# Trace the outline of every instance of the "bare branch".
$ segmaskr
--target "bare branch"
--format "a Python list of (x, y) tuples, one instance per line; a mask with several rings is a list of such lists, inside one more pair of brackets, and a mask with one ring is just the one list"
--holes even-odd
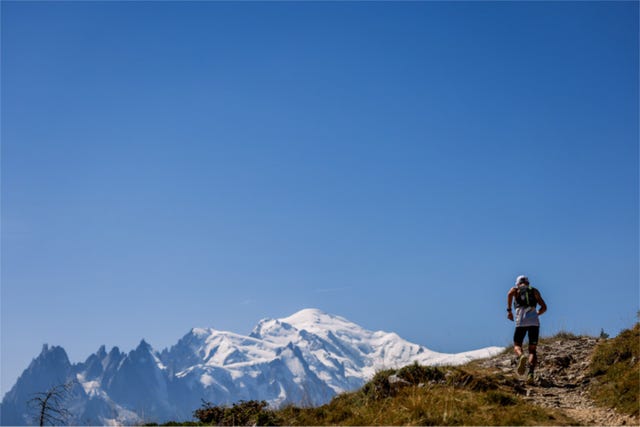
[(34, 393), (34, 397), (27, 402), (28, 406), (36, 413), (34, 419), (41, 427), (48, 424), (55, 425), (65, 425), (72, 414), (64, 407), (64, 402), (68, 397), (73, 385), (73, 380), (68, 382), (54, 386), (45, 392), (40, 392)]

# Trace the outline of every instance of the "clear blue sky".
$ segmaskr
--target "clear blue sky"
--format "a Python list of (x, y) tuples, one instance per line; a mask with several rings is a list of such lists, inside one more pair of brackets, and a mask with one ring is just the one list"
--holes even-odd
[(454, 352), (510, 343), (513, 324), (506, 319), (506, 293), (518, 274), (527, 274), (549, 304), (541, 333), (548, 335), (563, 328), (578, 333), (616, 333), (634, 323), (639, 304), (638, 2), (477, 2), (224, 3), (202, 2), (2, 2), (2, 188), (1, 387), (4, 394), (45, 343), (64, 346), (73, 362), (82, 361), (102, 344), (130, 351), (143, 337), (159, 350), (174, 343), (192, 327), (212, 327), (246, 334), (263, 317), (283, 317), (308, 306), (343, 316), (367, 328), (387, 330), (438, 351)]

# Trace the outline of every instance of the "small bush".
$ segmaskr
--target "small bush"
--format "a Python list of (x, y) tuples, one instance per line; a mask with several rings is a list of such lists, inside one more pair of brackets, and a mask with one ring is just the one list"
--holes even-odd
[(415, 362), (416, 363), (404, 367), (397, 372), (397, 376), (413, 385), (417, 385), (435, 382), (443, 382), (445, 379), (445, 373), (442, 368), (429, 366), (422, 366)]
[(392, 396), (392, 388), (388, 378), (396, 372), (393, 370), (385, 370), (377, 373), (375, 375), (369, 382), (365, 384), (361, 390), (361, 393), (366, 397), (374, 400), (378, 400), (390, 397)]
[[(445, 367), (423, 366), (415, 363), (404, 367), (397, 371), (393, 370), (387, 370), (378, 372), (371, 381), (364, 385), (359, 394), (367, 400), (380, 400), (396, 396), (399, 390), (405, 387), (432, 385), (445, 385), (477, 391), (496, 390), (499, 386), (497, 379), (486, 375), (475, 375), (462, 368), (456, 367)], [(400, 381), (396, 383), (391, 383), (390, 378), (395, 375)]]
[(253, 426), (255, 425), (268, 426), (278, 425), (278, 421), (273, 411), (267, 409), (269, 405), (264, 401), (260, 401), (252, 400), (250, 401), (242, 401), (235, 403), (230, 407), (215, 406), (208, 402), (203, 402), (203, 406), (194, 412), (194, 417), (198, 419), (204, 424), (221, 426), (225, 425), (242, 426)]
[(571, 340), (576, 339), (579, 337), (578, 336), (571, 332), (565, 331), (560, 331), (556, 333), (556, 334), (549, 338), (550, 339), (558, 339)]
[(497, 391), (490, 391), (486, 393), (485, 398), (486, 402), (490, 404), (497, 404), (501, 406), (512, 406), (517, 404), (518, 402), (515, 397), (503, 392)]

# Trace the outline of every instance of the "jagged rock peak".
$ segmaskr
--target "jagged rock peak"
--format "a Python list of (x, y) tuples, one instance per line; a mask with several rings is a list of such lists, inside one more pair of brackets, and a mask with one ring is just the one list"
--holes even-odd
[(102, 359), (107, 356), (106, 347), (105, 345), (101, 345), (98, 350), (96, 354), (100, 359)]
[(37, 359), (61, 359), (69, 363), (69, 360), (66, 351), (60, 346), (50, 346), (45, 343), (42, 348), (42, 350)]
[(136, 351), (139, 350), (151, 350), (151, 348), (152, 348), (150, 344), (146, 342), (147, 341), (143, 338), (140, 342), (137, 348), (136, 347)]

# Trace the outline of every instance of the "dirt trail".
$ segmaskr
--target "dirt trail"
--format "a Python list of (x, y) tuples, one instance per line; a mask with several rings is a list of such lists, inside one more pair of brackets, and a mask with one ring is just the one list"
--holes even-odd
[(591, 337), (568, 337), (564, 339), (555, 339), (549, 342), (541, 342), (538, 348), (539, 365), (536, 371), (536, 379), (532, 385), (527, 385), (522, 377), (518, 376), (515, 371), (515, 357), (511, 354), (504, 354), (480, 362), (481, 366), (496, 370), (503, 374), (518, 379), (514, 384), (514, 390), (536, 405), (559, 409), (582, 424), (589, 425), (640, 425), (640, 419), (621, 414), (612, 409), (598, 407), (589, 397), (588, 386), (598, 386), (591, 383), (588, 371), (591, 356), (599, 339)]

